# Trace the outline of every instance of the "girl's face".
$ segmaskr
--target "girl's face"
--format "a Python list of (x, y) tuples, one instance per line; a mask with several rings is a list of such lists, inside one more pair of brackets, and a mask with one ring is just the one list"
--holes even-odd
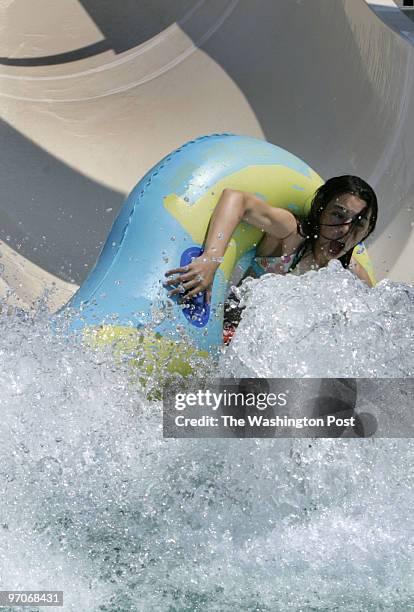
[(339, 258), (354, 247), (365, 238), (369, 231), (371, 215), (371, 211), (368, 211), (366, 202), (357, 196), (350, 194), (344, 194), (329, 203), (322, 213), (319, 220), (319, 235), (316, 243), (320, 250), (328, 259)]

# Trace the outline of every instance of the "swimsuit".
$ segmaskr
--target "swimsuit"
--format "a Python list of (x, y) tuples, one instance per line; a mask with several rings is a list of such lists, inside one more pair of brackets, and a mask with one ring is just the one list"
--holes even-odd
[(304, 241), (295, 252), (289, 255), (275, 256), (256, 256), (251, 265), (251, 269), (255, 274), (257, 278), (260, 278), (263, 274), (270, 273), (285, 275), (286, 274), (297, 265), (302, 256), (305, 249), (306, 240)]

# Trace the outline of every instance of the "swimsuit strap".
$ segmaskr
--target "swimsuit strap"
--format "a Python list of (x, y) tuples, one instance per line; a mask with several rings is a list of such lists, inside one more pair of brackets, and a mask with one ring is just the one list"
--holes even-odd
[(293, 270), (296, 267), (303, 256), (307, 246), (308, 241), (306, 238), (305, 240), (298, 249), (295, 254), (294, 259), (291, 266), (290, 266), (289, 270)]
[[(294, 269), (298, 264), (303, 256), (306, 250), (309, 240), (310, 239), (306, 238), (305, 239), (296, 252), (291, 267), (290, 265), (289, 271)], [(299, 218), (297, 216), (296, 220), (297, 226), (297, 230), (299, 235), (303, 236), (302, 232), (303, 228)]]

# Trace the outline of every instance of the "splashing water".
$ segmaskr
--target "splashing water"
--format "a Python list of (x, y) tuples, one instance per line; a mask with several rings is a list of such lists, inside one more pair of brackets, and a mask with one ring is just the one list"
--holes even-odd
[[(2, 589), (64, 590), (64, 609), (78, 612), (177, 611), (406, 610), (414, 606), (412, 488), (413, 445), (410, 440), (162, 439), (161, 403), (147, 400), (139, 384), (132, 381), (126, 365), (115, 361), (109, 351), (86, 348), (50, 331), (44, 310), (32, 316), (4, 308), (1, 314), (0, 365), (2, 414), (0, 456), (0, 577)], [(290, 376), (298, 366), (301, 376), (412, 376), (412, 352), (403, 353), (413, 340), (413, 288), (384, 281), (374, 290), (367, 289), (346, 272), (330, 265), (327, 269), (300, 277), (265, 277), (248, 285), (247, 309), (232, 344), (222, 356), (218, 372), (239, 376)]]
[(224, 376), (252, 377), (408, 377), (414, 374), (414, 287), (385, 280), (372, 289), (349, 271), (345, 271), (339, 261), (333, 260), (326, 268), (308, 273), (300, 277), (291, 274), (284, 276), (267, 274), (260, 279), (247, 279), (237, 291), (242, 299), (241, 305), (246, 305), (242, 320), (231, 344), (224, 354), (221, 366)]

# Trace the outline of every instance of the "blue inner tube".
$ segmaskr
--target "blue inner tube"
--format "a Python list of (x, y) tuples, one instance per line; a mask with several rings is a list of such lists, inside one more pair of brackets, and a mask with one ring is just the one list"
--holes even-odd
[(164, 158), (142, 178), (123, 205), (94, 268), (85, 282), (60, 313), (67, 311), (75, 312), (71, 324), (71, 330), (107, 325), (119, 327), (149, 328), (159, 336), (175, 341), (186, 341), (199, 350), (214, 352), (222, 345), (222, 324), (223, 306), (232, 272), (237, 264), (241, 274), (249, 267), (262, 231), (242, 223), (234, 233), (223, 262), (217, 271), (213, 288), (211, 307), (205, 304), (205, 295), (198, 296), (184, 309), (174, 300), (167, 298), (167, 288), (163, 285), (166, 270), (184, 265), (200, 254), (211, 214), (224, 188), (229, 187), (252, 192), (274, 206), (283, 206), (298, 214), (305, 214), (315, 190), (323, 181), (305, 162), (279, 147), (255, 138), (230, 134), (213, 134), (190, 141)]

